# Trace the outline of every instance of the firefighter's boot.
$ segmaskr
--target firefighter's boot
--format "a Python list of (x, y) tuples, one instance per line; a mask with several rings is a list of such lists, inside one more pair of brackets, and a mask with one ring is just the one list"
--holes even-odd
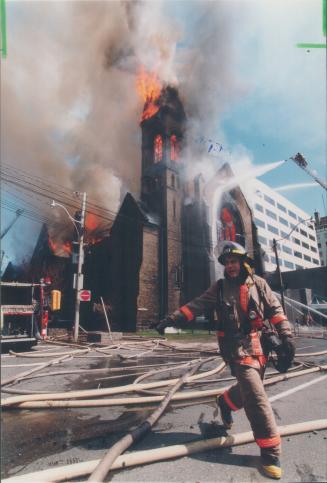
[(278, 457), (267, 454), (263, 451), (261, 451), (261, 467), (264, 474), (269, 477), (275, 479), (280, 479), (282, 474), (281, 466), (280, 465), (280, 461)]
[(231, 429), (233, 422), (232, 412), (230, 408), (225, 401), (223, 395), (220, 395), (217, 399), (217, 404), (220, 411), (221, 420), (222, 420), (225, 429)]

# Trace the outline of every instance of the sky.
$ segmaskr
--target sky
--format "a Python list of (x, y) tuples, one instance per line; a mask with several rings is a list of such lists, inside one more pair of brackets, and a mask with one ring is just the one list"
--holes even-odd
[[(7, 57), (1, 60), (2, 75), (1, 84), (1, 161), (18, 169), (72, 190), (87, 190), (91, 198), (113, 212), (117, 211), (122, 194), (128, 191), (138, 195), (140, 174), (140, 131), (138, 123), (143, 106), (135, 91), (135, 80), (140, 64), (150, 71), (156, 71), (162, 83), (175, 85), (178, 89), (188, 117), (189, 149), (185, 154), (197, 168), (209, 171), (216, 161), (229, 161), (237, 174), (262, 165), (275, 163), (279, 166), (259, 178), (311, 215), (316, 210), (326, 216), (327, 201), (325, 191), (290, 160), (281, 165), (276, 162), (301, 152), (317, 175), (326, 181), (326, 48), (297, 48), (298, 43), (324, 43), (321, 0), (238, 0), (133, 2), (132, 6), (125, 2), (51, 1), (15, 1), (7, 2)], [(22, 259), (30, 254), (41, 226), (39, 222), (21, 216), (3, 240), (1, 248), (5, 251), (5, 262)], [(64, 214), (49, 212), (49, 203), (35, 194), (33, 199), (5, 184), (2, 197), (19, 208), (26, 198), (42, 214), (64, 220)], [(2, 208), (2, 230), (14, 218), (14, 211)], [(209, 151), (212, 143), (219, 143), (222, 152)]]

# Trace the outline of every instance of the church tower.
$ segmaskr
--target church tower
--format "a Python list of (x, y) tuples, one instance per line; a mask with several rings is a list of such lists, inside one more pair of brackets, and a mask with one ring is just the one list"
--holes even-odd
[(162, 91), (160, 96), (156, 102), (156, 112), (151, 117), (147, 117), (147, 105), (145, 105), (141, 126), (142, 130), (142, 171), (141, 198), (144, 209), (158, 219), (160, 227), (159, 234), (159, 255), (160, 303), (160, 318), (176, 309), (180, 305), (181, 297), (182, 269), (182, 248), (181, 215), (183, 191), (181, 176), (183, 168), (180, 153), (183, 139), (185, 120), (185, 113), (176, 89), (167, 86)]

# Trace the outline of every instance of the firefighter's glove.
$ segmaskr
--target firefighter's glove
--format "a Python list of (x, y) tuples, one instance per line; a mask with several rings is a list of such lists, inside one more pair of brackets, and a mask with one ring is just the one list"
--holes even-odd
[(285, 354), (289, 359), (291, 363), (293, 361), (295, 354), (295, 345), (290, 336), (283, 336), (281, 337), (282, 341), (282, 347)]
[(170, 327), (175, 325), (175, 322), (173, 318), (169, 316), (163, 319), (158, 322), (155, 322), (150, 325), (150, 328), (153, 329), (157, 330), (157, 331), (160, 335), (164, 335), (166, 327)]
[(295, 354), (295, 346), (291, 339), (291, 337), (287, 336), (282, 336), (281, 339), (282, 343), (277, 351), (277, 362), (276, 369), (282, 373), (286, 373), (288, 369), (292, 366), (292, 362), (294, 358)]

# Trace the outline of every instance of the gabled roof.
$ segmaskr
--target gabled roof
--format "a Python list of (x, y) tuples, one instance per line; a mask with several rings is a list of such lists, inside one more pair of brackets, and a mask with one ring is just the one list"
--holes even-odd
[(124, 217), (128, 216), (129, 217), (136, 217), (145, 224), (148, 225), (156, 226), (160, 225), (160, 220), (158, 216), (154, 213), (149, 211), (144, 203), (135, 199), (132, 194), (128, 192), (125, 197), (118, 211), (114, 224), (115, 225), (117, 219), (122, 216)]

